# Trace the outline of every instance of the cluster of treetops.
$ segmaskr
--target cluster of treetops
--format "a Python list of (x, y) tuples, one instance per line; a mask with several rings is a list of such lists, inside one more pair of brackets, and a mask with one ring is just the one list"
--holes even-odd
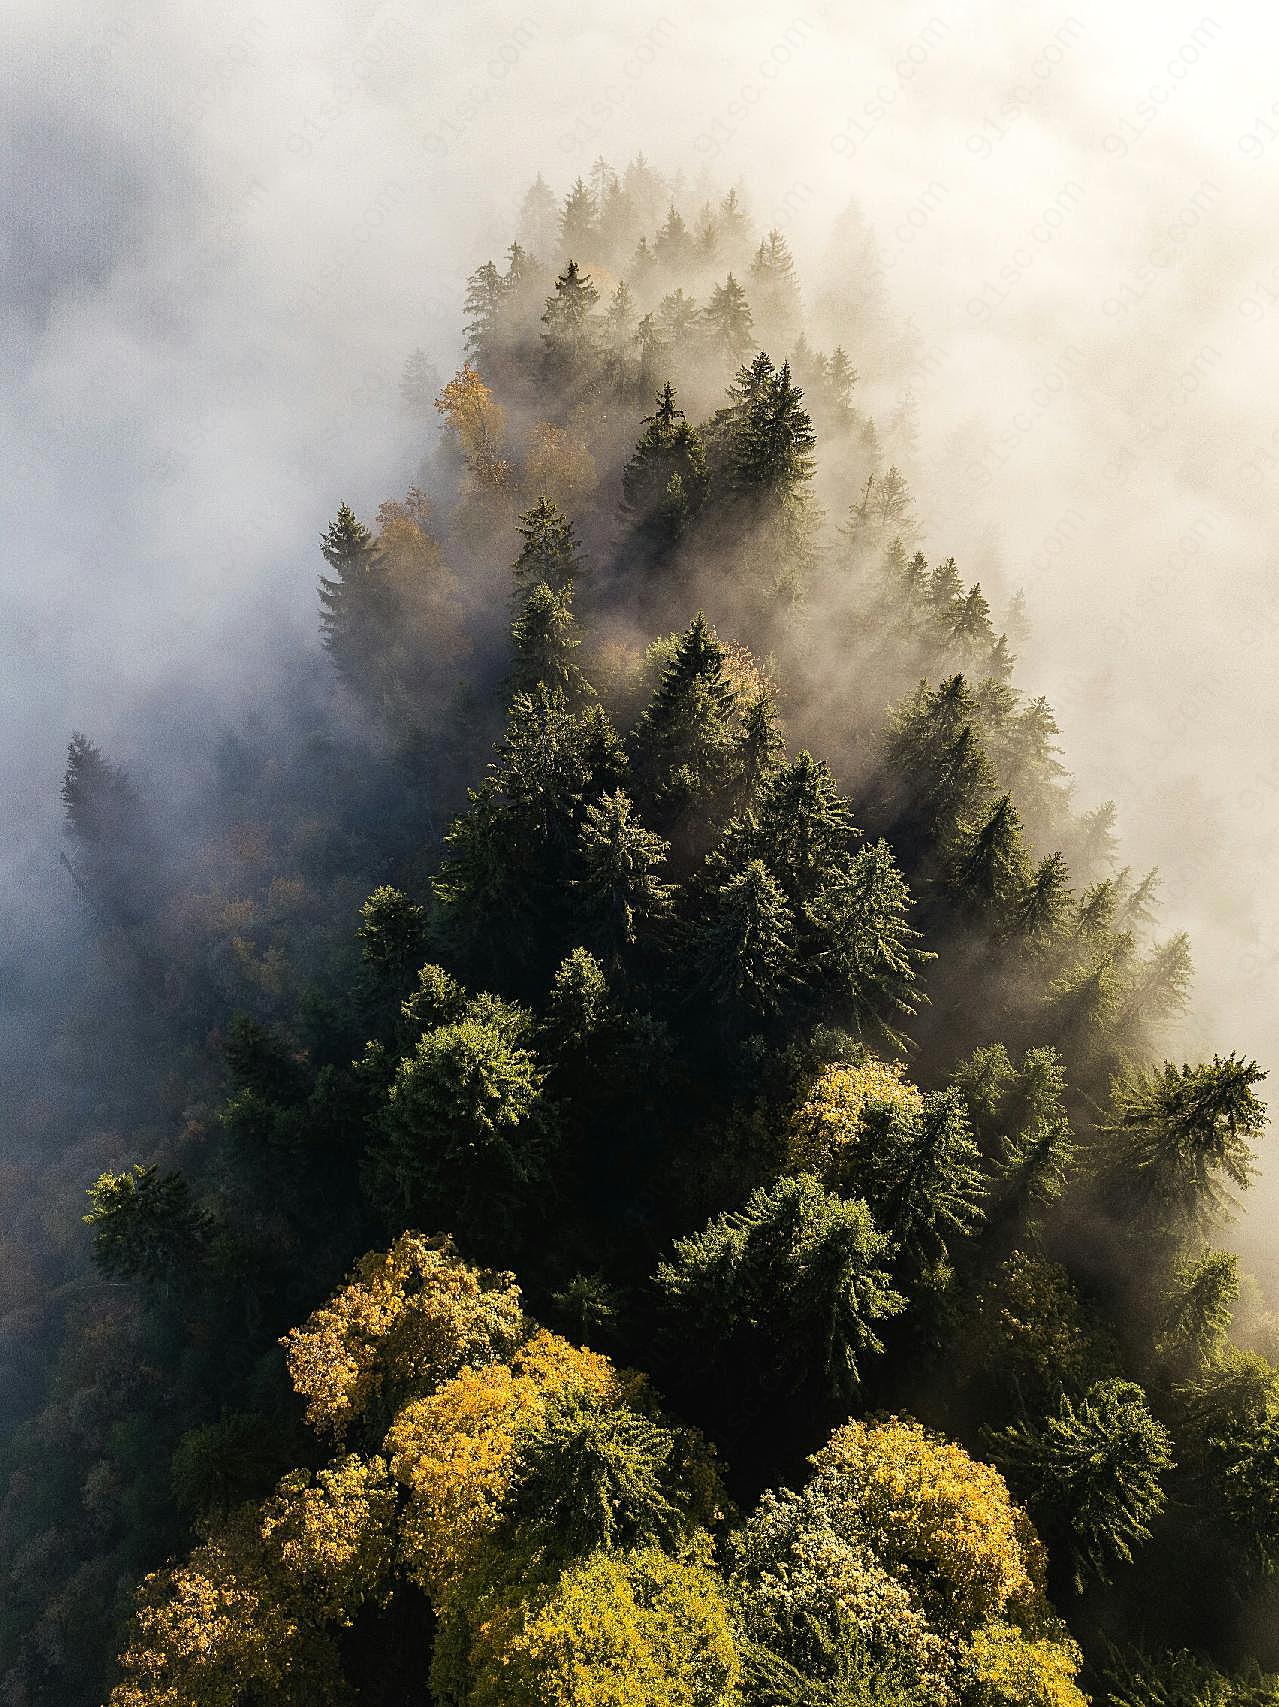
[[(735, 192), (688, 227), (674, 205), (651, 217), (666, 185), (640, 160), (619, 177), (601, 163), (558, 209), (539, 179), (504, 271), (486, 264), (469, 281), (468, 361), (442, 387), (414, 357), (405, 396), (439, 410), (446, 432), (408, 495), (365, 526), (345, 504), (322, 538), (321, 624), (335, 685), (318, 735), (271, 728), (227, 746), (204, 836), (171, 872), (147, 801), (89, 740), (73, 740), (63, 792), (94, 958), (79, 1025), (112, 983), (154, 1062), (131, 1074), (140, 1160), (101, 1173), (87, 1213), (97, 1274), (63, 1286), (52, 1375), (7, 1444), (9, 1700), (142, 1707), (409, 1707), (1137, 1707), (1262, 1707), (1279, 1698), (1279, 1336), (1255, 1288), (1220, 1242), (1266, 1123), (1257, 1064), (1232, 1052), (1185, 1066), (1161, 1059), (1160, 1037), (1187, 997), (1187, 944), (1153, 934), (1155, 880), (1117, 868), (1111, 807), (1076, 813), (1047, 702), (1023, 695), (983, 591), (918, 551), (908, 485), (853, 402), (852, 364), (807, 344), (795, 267), (778, 232), (756, 240)], [(176, 1073), (187, 1077), (181, 1133), (156, 1130)]]

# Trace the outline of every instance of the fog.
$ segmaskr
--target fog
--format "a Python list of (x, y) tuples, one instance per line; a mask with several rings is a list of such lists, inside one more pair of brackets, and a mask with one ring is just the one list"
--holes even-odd
[[(1279, 264), (1267, 218), (1279, 148), (1278, 22), (1231, 5), (747, 6), (716, 1), (690, 9), (451, 4), (70, 5), (18, 0), (9, 13), (3, 373), (3, 959), (24, 962), (71, 905), (59, 854), (57, 790), (67, 734), (84, 726), (131, 769), (172, 786), (200, 730), (253, 704), (278, 661), (315, 646), (316, 536), (342, 498), (368, 511), (412, 479), (427, 428), (400, 403), (403, 359), (422, 345), (446, 374), (458, 363), (464, 274), (506, 244), (526, 185), (539, 169), (559, 195), (600, 153), (619, 166), (638, 149), (690, 187), (744, 184), (757, 225), (785, 231), (811, 302), (840, 259), (831, 235), (855, 203), (879, 245), (866, 288), (884, 290), (902, 361), (864, 368), (857, 401), (880, 417), (913, 392), (920, 440), (907, 465), (929, 557), (952, 554), (1001, 609), (1023, 587), (1031, 626), (1018, 680), (1053, 701), (1082, 803), (1119, 802), (1123, 860), (1164, 869), (1164, 923), (1191, 929), (1198, 973), (1184, 1049), (1239, 1049), (1279, 1064), (1279, 908), (1267, 877), (1279, 820), (1279, 611), (1267, 511), (1276, 491)], [(39, 979), (29, 964), (11, 1009), (39, 1016)], [(1245, 1233), (1265, 1262), (1263, 1192)]]

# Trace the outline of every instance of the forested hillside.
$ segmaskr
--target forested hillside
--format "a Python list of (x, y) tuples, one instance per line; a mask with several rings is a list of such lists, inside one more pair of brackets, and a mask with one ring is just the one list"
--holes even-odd
[(188, 795), (158, 799), (86, 733), (72, 735), (65, 778), (67, 888), (83, 918), (77, 977), (12, 1119), (19, 1157), (2, 1175), (5, 1363), (0, 1648), (8, 1707), (409, 1707), (1079, 1707), (1258, 1707), (1279, 1697), (1279, 1325), (1229, 1249), (1229, 1223), (1266, 1129), (1261, 1067), (1229, 1049), (1193, 1063), (1164, 1057), (1191, 984), (1188, 942), (1157, 914), (1157, 876), (1124, 866), (1114, 806), (1076, 800), (1050, 704), (1016, 676), (1022, 600), (968, 580), (910, 494), (915, 435), (908, 385), (886, 419), (863, 405), (859, 366), (885, 391), (901, 349), (854, 260), (843, 282), (806, 290), (782, 233), (756, 229), (742, 189), (698, 205), (640, 158), (618, 173), (601, 160), (560, 199), (538, 178), (507, 249), (466, 281), (465, 359), (450, 379), (414, 352), (402, 388), (422, 441), (416, 481), (368, 515), (340, 500), (321, 528), (314, 668), (262, 686), (260, 715), (209, 740)]

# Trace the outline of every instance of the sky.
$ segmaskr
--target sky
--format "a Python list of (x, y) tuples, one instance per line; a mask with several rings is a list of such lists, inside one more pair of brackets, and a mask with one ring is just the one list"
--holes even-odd
[[(757, 221), (785, 232), (810, 290), (841, 260), (831, 236), (853, 203), (876, 235), (883, 283), (912, 350), (907, 371), (866, 373), (864, 402), (886, 410), (909, 388), (919, 405), (921, 440), (912, 475), (929, 558), (948, 554), (1002, 595), (1022, 587), (1032, 628), (1019, 679), (1054, 703), (1082, 805), (1118, 800), (1125, 861), (1163, 868), (1165, 919), (1193, 932), (1198, 976), (1185, 1050), (1238, 1049), (1279, 1066), (1279, 905), (1270, 865), (1279, 830), (1279, 599), (1272, 514), (1279, 489), (1279, 245), (1271, 217), (1279, 158), (1279, 18), (1259, 7), (1013, 3), (727, 5), (407, 4), (402, 0), (236, 0), (226, 5), (10, 0), (0, 252), (0, 491), (6, 548), (0, 563), (0, 928), (19, 943), (43, 908), (66, 905), (57, 859), (57, 789), (67, 734), (80, 726), (161, 785), (195, 727), (250, 706), (281, 652), (313, 644), (317, 534), (343, 498), (368, 512), (411, 480), (424, 429), (400, 407), (397, 382), (406, 354), (422, 345), (447, 373), (458, 361), (464, 274), (506, 245), (524, 188), (539, 170), (559, 193), (601, 153), (620, 167), (637, 149), (696, 188), (745, 184)], [(1277, 1163), (1244, 1231), (1264, 1261)]]

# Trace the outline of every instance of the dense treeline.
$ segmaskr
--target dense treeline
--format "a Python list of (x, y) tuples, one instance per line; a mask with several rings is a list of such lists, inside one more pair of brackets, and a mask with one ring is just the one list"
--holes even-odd
[[(1279, 1550), (1279, 1334), (1222, 1238), (1266, 1123), (1257, 1064), (1230, 1053), (1182, 1066), (1161, 1054), (1190, 982), (1186, 940), (1156, 930), (1156, 878), (1119, 867), (1113, 807), (1077, 810), (1049, 704), (1014, 685), (1017, 600), (1001, 621), (951, 557), (926, 559), (909, 489), (910, 401), (880, 428), (856, 403), (855, 358), (890, 368), (895, 344), (855, 275), (807, 303), (783, 235), (755, 232), (738, 191), (696, 210), (641, 159), (619, 176), (602, 161), (558, 203), (539, 178), (508, 254), (467, 281), (466, 360), (446, 383), (419, 351), (405, 367), (404, 405), (443, 429), (406, 496), (364, 519), (343, 503), (322, 533), (318, 615), (330, 688), (223, 739), (196, 807), (155, 801), (84, 734), (72, 739), (64, 785), (70, 878), (84, 915), (84, 974), (50, 1048), (75, 1143), (12, 1173), (7, 1333), (18, 1352), (2, 1524), (6, 1700), (167, 1707), (303, 1702), (1074, 1707), (1088, 1695), (1136, 1707), (1276, 1701), (1273, 1597)], [(76, 1258), (67, 1194), (79, 1168), (92, 1268)]]

